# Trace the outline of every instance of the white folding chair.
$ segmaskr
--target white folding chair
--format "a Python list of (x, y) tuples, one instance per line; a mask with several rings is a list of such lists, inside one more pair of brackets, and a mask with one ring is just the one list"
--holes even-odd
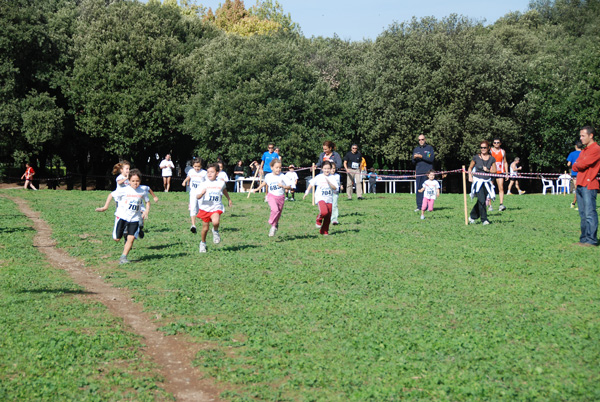
[(570, 179), (566, 178), (559, 178), (557, 182), (557, 187), (556, 189), (558, 194), (562, 194), (560, 193), (566, 194), (570, 193)]
[(552, 180), (544, 179), (542, 176), (541, 178), (543, 186), (543, 194), (545, 195), (548, 189), (552, 190), (551, 191), (551, 194), (555, 194), (555, 189)]

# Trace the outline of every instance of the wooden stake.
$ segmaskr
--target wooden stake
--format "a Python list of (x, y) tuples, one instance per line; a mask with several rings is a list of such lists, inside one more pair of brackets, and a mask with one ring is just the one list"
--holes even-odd
[(257, 165), (255, 175), (253, 177), (253, 181), (252, 179), (251, 185), (249, 189), (247, 198), (249, 198), (253, 188), (254, 183), (256, 178), (259, 173), (260, 168)]
[(464, 164), (462, 167), (463, 185), (464, 201), (464, 205), (465, 225), (469, 225), (468, 216), (467, 198), (466, 183), (466, 170)]

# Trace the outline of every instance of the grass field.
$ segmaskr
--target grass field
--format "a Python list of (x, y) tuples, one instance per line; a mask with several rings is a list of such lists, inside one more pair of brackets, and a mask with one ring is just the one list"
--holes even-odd
[[(207, 255), (198, 254), (199, 235), (190, 234), (186, 193), (159, 193), (160, 203), (152, 204), (146, 238), (135, 243), (130, 258), (137, 262), (120, 267), (116, 262), (123, 248), (112, 240), (113, 206), (104, 215), (93, 211), (105, 201), (107, 192), (84, 192), (3, 190), (26, 199), (52, 227), (59, 246), (93, 267), (106, 266), (107, 280), (116, 286), (130, 288), (145, 310), (156, 315), (165, 334), (186, 334), (194, 341), (206, 344), (194, 363), (228, 389), (221, 396), (227, 400), (317, 401), (480, 400), (600, 400), (600, 249), (574, 247), (580, 233), (578, 212), (569, 208), (570, 197), (550, 195), (506, 196), (507, 211), (490, 213), (491, 226), (464, 226), (462, 195), (444, 193), (423, 222), (414, 211), (414, 196), (408, 194), (378, 195), (361, 202), (340, 199), (340, 225), (332, 228), (330, 237), (321, 237), (313, 225), (317, 210), (308, 200), (286, 203), (277, 237), (268, 238), (268, 207), (260, 195), (233, 195), (234, 207), (222, 216), (221, 244), (213, 245), (209, 234)], [(101, 306), (90, 305), (63, 273), (48, 269), (37, 251), (30, 246), (31, 230), (9, 200), (2, 199), (1, 298), (6, 314), (0, 320), (8, 334), (0, 342), (0, 399), (16, 399), (47, 375), (47, 366), (58, 370), (41, 385), (65, 392), (84, 387), (91, 400), (123, 399), (133, 388), (135, 400), (164, 397), (144, 366), (123, 365), (124, 351), (134, 357), (137, 344)], [(121, 370), (130, 383), (109, 385), (102, 375), (92, 384), (82, 385), (77, 367), (96, 374), (99, 368)], [(77, 347), (103, 350), (98, 358), (81, 360)], [(42, 340), (57, 339), (47, 350), (37, 362)], [(107, 349), (101, 334), (120, 340)]]

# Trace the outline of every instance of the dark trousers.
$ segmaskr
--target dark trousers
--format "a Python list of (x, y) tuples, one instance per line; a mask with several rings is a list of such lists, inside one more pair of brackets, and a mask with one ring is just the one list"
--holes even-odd
[(427, 180), (427, 176), (421, 173), (416, 173), (421, 176), (416, 176), (416, 200), (417, 208), (420, 210), (422, 206), (423, 194), (423, 192), (419, 192), (419, 191), (422, 187), (423, 183)]
[(481, 185), (479, 192), (477, 194), (477, 202), (473, 207), (470, 213), (471, 219), (475, 220), (481, 218), (481, 222), (487, 221), (487, 212), (486, 199), (488, 195), (487, 189), (485, 185)]

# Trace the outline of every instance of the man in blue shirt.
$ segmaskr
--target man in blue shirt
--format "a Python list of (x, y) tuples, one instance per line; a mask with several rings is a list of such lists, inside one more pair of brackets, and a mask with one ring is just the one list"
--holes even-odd
[(261, 169), (266, 175), (266, 173), (270, 173), (272, 172), (270, 164), (273, 159), (279, 159), (279, 155), (275, 152), (274, 151), (274, 144), (270, 143), (269, 145), (268, 143), (268, 151), (264, 152), (262, 156)]
[[(573, 188), (577, 189), (577, 172), (573, 171), (572, 168), (573, 165), (577, 160), (581, 152), (583, 145), (581, 141), (578, 141), (575, 145), (575, 150), (570, 153), (567, 158), (567, 166), (571, 168), (571, 175), (573, 182)], [(571, 204), (571, 208), (575, 208), (575, 206), (577, 199), (576, 190), (575, 193), (574, 200)]]

